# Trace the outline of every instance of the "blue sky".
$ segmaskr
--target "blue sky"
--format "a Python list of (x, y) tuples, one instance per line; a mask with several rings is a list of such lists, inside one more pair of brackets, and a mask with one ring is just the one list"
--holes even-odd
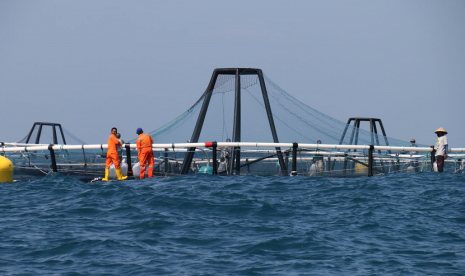
[(283, 89), (304, 103), (345, 123), (349, 117), (381, 117), (389, 137), (405, 140), (415, 137), (420, 144), (431, 144), (436, 141), (434, 131), (442, 125), (449, 133), (451, 147), (464, 147), (465, 57), (465, 0), (435, 1), (422, 0), (412, 1), (169, 1), (11, 1), (1, 0), (0, 7), (0, 141), (14, 142), (22, 139), (35, 121), (60, 122), (66, 129), (88, 143), (105, 143), (112, 126), (117, 126), (125, 140), (134, 139), (137, 126), (149, 132), (170, 121), (189, 108), (203, 93), (215, 68), (247, 67), (258, 68)]

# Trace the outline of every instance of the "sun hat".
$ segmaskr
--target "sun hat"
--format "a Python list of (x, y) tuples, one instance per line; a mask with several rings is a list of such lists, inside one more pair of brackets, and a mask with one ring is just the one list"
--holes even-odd
[(443, 128), (441, 127), (435, 131), (435, 133), (442, 132), (446, 134), (447, 134), (447, 131)]

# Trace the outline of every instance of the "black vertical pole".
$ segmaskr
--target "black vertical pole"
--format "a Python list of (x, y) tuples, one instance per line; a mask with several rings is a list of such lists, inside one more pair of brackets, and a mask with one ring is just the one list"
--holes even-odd
[[(380, 145), (379, 140), (378, 134), (377, 131), (376, 123), (375, 121), (373, 128), (374, 133), (375, 135), (376, 145)], [(373, 144), (374, 146), (374, 143)]]
[(346, 125), (340, 140), (339, 145), (342, 145), (345, 135), (349, 126), (350, 126), (351, 119), (350, 117)]
[[(358, 139), (360, 128), (360, 126), (361, 120), (357, 119), (356, 121), (357, 123), (356, 129), (355, 140), (354, 144), (357, 145), (358, 145)], [(354, 163), (356, 162), (351, 162), (353, 163), (349, 163), (349, 165), (350, 169), (354, 169), (356, 164)], [(356, 149), (353, 151), (355, 152), (358, 150)]]
[(164, 171), (166, 174), (169, 170), (169, 165), (168, 152), (168, 148), (165, 148), (164, 157)]
[(133, 176), (132, 165), (131, 158), (130, 147), (130, 143), (126, 143), (128, 144), (125, 144), (127, 161), (128, 167), (127, 176)]
[[(377, 131), (376, 122), (375, 120), (374, 127), (374, 131), (376, 140), (376, 144), (379, 145), (380, 145)], [(382, 158), (381, 150), (378, 150), (378, 151), (380, 158), (380, 163), (382, 171), (385, 172), (385, 168), (383, 163)], [(392, 164), (394, 164), (393, 162)], [(390, 154), (390, 151), (389, 152)]]
[(298, 143), (294, 142), (293, 144), (292, 155), (292, 170), (291, 175), (293, 176), (297, 175), (297, 153)]
[[(355, 140), (354, 144), (357, 145), (358, 143), (358, 139), (360, 128), (360, 120), (357, 120), (356, 132), (355, 136)], [(354, 152), (358, 151), (355, 148)]]
[[(259, 79), (263, 97), (264, 102), (270, 127), (272, 134), (274, 143), (279, 143), (279, 141), (275, 126), (274, 121), (268, 96), (266, 86), (264, 81), (263, 74), (261, 70), (257, 70), (257, 74)], [(282, 153), (280, 147), (276, 147), (277, 154), (282, 174), (284, 175), (288, 175), (287, 165), (284, 161)]]
[(370, 124), (371, 140), (371, 145), (374, 145), (374, 124), (373, 119), (370, 119)]
[[(378, 129), (376, 127), (376, 120), (375, 123), (373, 125), (373, 131), (375, 136), (376, 144), (376, 145), (380, 146), (379, 141), (378, 133)], [(371, 144), (374, 145), (374, 143)]]
[(61, 124), (58, 124), (58, 125), (60, 129), (61, 136), (63, 140), (63, 144), (66, 144), (66, 142), (64, 134), (62, 129)]
[(34, 124), (30, 131), (28, 135), (25, 143), (27, 144), (27, 142), (28, 144), (31, 137), (36, 125), (38, 125), (38, 123), (34, 123)]
[[(207, 89), (202, 96), (204, 99), (200, 113), (195, 127), (190, 141), (192, 143), (197, 143), (199, 138), (204, 121), (208, 108), (214, 87), (219, 73), (215, 70), (212, 75), (211, 80)], [(190, 147), (185, 155), (181, 170), (181, 174), (188, 174), (189, 170), (195, 151), (195, 147)]]
[(41, 134), (42, 128), (42, 124), (40, 124), (39, 127), (39, 129), (36, 137), (35, 144), (39, 144), (39, 142)]
[(53, 142), (54, 144), (58, 144), (57, 137), (56, 129), (56, 125), (52, 125), (53, 131)]
[(57, 172), (57, 167), (56, 163), (55, 154), (53, 147), (53, 144), (51, 144), (48, 146), (49, 152), (50, 150), (51, 162), (53, 172)]
[[(236, 69), (235, 80), (235, 105), (234, 114), (233, 133), (232, 142), (241, 142), (241, 95), (240, 76), (239, 71), (240, 70)], [(233, 172), (235, 167), (235, 171), (238, 176), (240, 173), (240, 147), (235, 147), (232, 153), (232, 161), (230, 165), (230, 171)]]
[(213, 165), (212, 163), (213, 169), (213, 174), (216, 175), (217, 175), (217, 167), (218, 169), (217, 162), (217, 142), (215, 141), (216, 142), (212, 142), (212, 157)]
[(353, 143), (354, 138), (357, 126), (358, 119), (354, 119), (354, 123), (353, 128), (351, 135), (351, 136), (349, 144), (352, 145)]
[(368, 177), (374, 176), (373, 175), (373, 155), (374, 145), (370, 145), (368, 156)]

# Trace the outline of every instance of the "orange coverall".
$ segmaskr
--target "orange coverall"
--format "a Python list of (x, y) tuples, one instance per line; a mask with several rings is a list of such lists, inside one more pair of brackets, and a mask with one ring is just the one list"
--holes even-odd
[(109, 169), (112, 163), (114, 164), (116, 170), (120, 168), (120, 162), (118, 154), (117, 147), (118, 145), (122, 145), (119, 140), (118, 140), (114, 134), (110, 134), (108, 141), (108, 149), (106, 158), (105, 167), (107, 169)]
[(141, 134), (140, 134), (136, 142), (138, 154), (140, 165), (140, 177), (142, 180), (145, 176), (146, 166), (147, 161), (148, 163), (148, 177), (153, 177), (154, 162), (153, 149), (152, 150), (153, 139), (149, 134), (145, 134), (143, 133)]

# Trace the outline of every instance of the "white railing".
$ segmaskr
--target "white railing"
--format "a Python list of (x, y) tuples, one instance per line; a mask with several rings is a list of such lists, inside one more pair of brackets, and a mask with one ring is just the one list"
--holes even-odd
[[(283, 149), (293, 147), (293, 143), (272, 143), (250, 142), (217, 142), (217, 147), (221, 147), (225, 148), (230, 147), (239, 147), (274, 148), (278, 147)], [(348, 145), (326, 144), (315, 144), (299, 143), (297, 148), (302, 148), (328, 150), (369, 150), (371, 145)], [(42, 151), (49, 150), (50, 145), (32, 145), (26, 146), (23, 144), (19, 145), (14, 143), (6, 143), (0, 148), (0, 152)], [(185, 148), (199, 148), (212, 147), (212, 142), (205, 142), (201, 143), (192, 143), (154, 144), (151, 146), (155, 149), (184, 149), (183, 151), (188, 150)], [(406, 151), (427, 152), (431, 152), (433, 149), (429, 147), (415, 147), (393, 146), (374, 146), (373, 150), (389, 151)], [(95, 144), (93, 145), (53, 145), (50, 149), (57, 150), (108, 149), (108, 144)], [(450, 148), (448, 153), (465, 153), (465, 148)], [(124, 144), (123, 149), (127, 146), (132, 149), (136, 149), (136, 144)]]

